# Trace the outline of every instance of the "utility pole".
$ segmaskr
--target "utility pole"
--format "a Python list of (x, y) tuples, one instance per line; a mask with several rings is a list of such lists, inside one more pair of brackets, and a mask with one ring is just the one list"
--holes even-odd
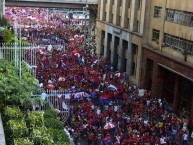
[(19, 56), (20, 54), (19, 63), (19, 79), (21, 79), (21, 71), (22, 73), (21, 69), (21, 65), (22, 57), (21, 56), (22, 52), (21, 51), (22, 51), (21, 46), (21, 24), (20, 27), (20, 36), (19, 34), (20, 39), (19, 37), (20, 42), (20, 52)]
[(3, 16), (5, 13), (5, 0), (0, 0), (0, 17), (3, 18)]
[(87, 4), (87, 0), (86, 1), (86, 7), (83, 7), (83, 8), (85, 12), (85, 19), (84, 32), (84, 50), (86, 47), (86, 36), (87, 26), (86, 28), (87, 24), (87, 9), (88, 5)]

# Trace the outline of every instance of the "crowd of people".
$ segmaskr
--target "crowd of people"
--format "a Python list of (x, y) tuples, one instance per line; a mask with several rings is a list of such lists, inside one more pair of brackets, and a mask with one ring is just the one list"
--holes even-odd
[(5, 16), (8, 20), (13, 28), (15, 27), (18, 29), (22, 28), (21, 29), (22, 33), (22, 39), (24, 39), (28, 41), (28, 43), (32, 43), (38, 45), (47, 45), (49, 44), (56, 45), (60, 44), (61, 45), (65, 44), (66, 40), (71, 37), (69, 36), (70, 32), (65, 30), (67, 26), (71, 28), (72, 29), (76, 29), (77, 33), (79, 33), (83, 34), (85, 32), (81, 32), (82, 28), (84, 30), (83, 24), (84, 26), (85, 22), (85, 17), (78, 17), (69, 19), (69, 13), (67, 13), (67, 10), (50, 8), (45, 8), (17, 7), (6, 7), (5, 14)]
[(148, 145), (155, 144), (188, 144), (192, 129), (191, 123), (186, 120), (181, 120), (177, 118), (177, 116), (172, 113), (172, 110), (164, 99), (158, 98), (151, 98), (151, 94), (147, 90), (139, 89), (134, 85), (130, 85), (125, 79), (125, 73), (114, 72), (113, 68), (101, 58), (91, 55), (90, 48), (82, 49), (78, 46), (82, 46), (83, 38), (72, 30), (71, 29), (73, 35), (66, 42), (66, 46), (62, 48), (47, 47), (47, 48), (38, 50), (37, 76), (38, 80), (42, 83), (45, 89), (68, 90), (80, 90), (89, 94), (89, 97), (82, 94), (75, 102), (73, 94), (71, 98), (70, 116), (65, 123), (66, 128), (70, 133), (74, 140), (75, 145), (81, 142), (88, 144), (107, 144), (111, 145), (116, 144), (128, 145), (133, 144), (144, 144)]
[[(70, 115), (68, 119), (65, 123), (65, 127), (69, 132), (75, 144), (87, 145), (113, 145), (117, 144), (124, 145), (164, 145), (169, 144), (174, 145), (181, 144), (186, 145), (193, 140), (193, 135), (192, 131), (193, 127), (193, 121), (186, 119), (180, 119), (174, 114), (164, 98), (154, 98), (151, 96), (151, 92), (144, 89), (140, 89), (126, 80), (126, 74), (114, 70), (103, 57), (98, 57), (92, 54), (90, 50), (96, 47), (89, 45), (83, 48), (84, 38), (80, 31), (69, 26), (63, 21), (70, 22), (64, 17), (60, 17), (60, 14), (50, 15), (49, 22), (45, 22), (47, 18), (46, 12), (41, 9), (34, 11), (28, 9), (24, 10), (18, 9), (12, 9), (7, 15), (9, 18), (9, 13), (13, 13), (17, 15), (19, 12), (26, 16), (26, 12), (30, 12), (29, 18), (30, 16), (31, 25), (35, 25), (33, 20), (34, 16), (41, 14), (39, 17), (44, 20), (36, 20), (37, 24), (41, 23), (41, 27), (33, 28), (33, 30), (28, 29), (23, 31), (22, 34), (30, 42), (34, 42), (38, 44), (48, 44), (44, 47), (40, 47), (35, 50), (37, 53), (37, 73), (37, 78), (44, 89), (57, 90), (73, 90), (86, 92), (90, 96), (82, 94), (75, 100), (73, 95), (70, 96), (71, 103), (70, 110)], [(26, 19), (23, 20), (23, 25), (27, 25), (25, 23)]]

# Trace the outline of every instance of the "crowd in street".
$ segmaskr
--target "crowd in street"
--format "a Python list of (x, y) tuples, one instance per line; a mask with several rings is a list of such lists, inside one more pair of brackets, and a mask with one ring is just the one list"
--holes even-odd
[[(37, 22), (41, 22), (41, 26), (37, 27), (32, 30), (23, 31), (22, 34), (30, 42), (34, 42), (39, 45), (43, 43), (47, 47), (41, 47), (37, 48), (37, 78), (44, 89), (57, 90), (80, 90), (85, 92), (90, 96), (82, 94), (75, 100), (73, 95), (71, 95), (70, 117), (68, 119), (65, 123), (65, 127), (69, 132), (75, 144), (87, 145), (134, 145), (164, 145), (168, 144), (175, 145), (186, 145), (191, 142), (193, 144), (193, 120), (187, 119), (180, 119), (174, 114), (164, 98), (158, 98), (151, 96), (151, 92), (147, 90), (138, 88), (127, 81), (125, 73), (121, 73), (117, 71), (102, 57), (98, 57), (90, 51), (96, 49), (95, 46), (89, 45), (83, 48), (84, 36), (78, 30), (70, 27), (71, 23), (65, 24), (65, 21), (69, 22), (67, 18), (62, 19), (59, 14), (49, 16), (49, 22), (44, 23), (46, 20), (46, 11), (41, 9), (34, 11), (27, 9), (20, 11), (19, 8), (11, 11), (11, 13), (17, 14), (18, 10), (21, 13), (26, 14), (26, 11), (30, 12), (30, 17), (34, 18), (35, 16), (40, 15), (42, 21), (38, 20)], [(32, 18), (30, 25), (35, 25)], [(25, 25), (25, 20), (22, 24)]]

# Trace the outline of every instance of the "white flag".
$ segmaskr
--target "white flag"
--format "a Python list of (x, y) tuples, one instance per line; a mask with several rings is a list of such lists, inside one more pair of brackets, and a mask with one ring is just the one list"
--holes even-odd
[(62, 106), (64, 110), (65, 108), (65, 110), (69, 108), (67, 106), (63, 101)]

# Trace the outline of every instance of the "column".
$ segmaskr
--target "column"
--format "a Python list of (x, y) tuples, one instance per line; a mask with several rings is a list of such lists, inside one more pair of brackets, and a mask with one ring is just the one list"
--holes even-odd
[(110, 24), (110, 22), (112, 18), (111, 19), (112, 7), (112, 3), (113, 5), (112, 0), (107, 0), (107, 22), (109, 22)]
[(123, 57), (124, 55), (124, 49), (122, 44), (123, 42), (124, 41), (120, 38), (119, 42), (119, 46), (118, 59), (118, 71), (122, 72), (123, 64), (123, 62), (125, 58)]
[(133, 53), (132, 48), (132, 44), (131, 46), (132, 42), (131, 37), (133, 36), (129, 35), (128, 44), (128, 48), (127, 61), (126, 66), (127, 64), (126, 69), (126, 75), (130, 75), (131, 73), (132, 59), (132, 55)]
[(123, 0), (122, 10), (121, 13), (122, 11), (121, 16), (121, 27), (125, 28), (125, 24), (128, 18), (128, 10), (127, 12), (128, 6), (128, 2), (130, 1), (126, 0)]
[(104, 58), (107, 58), (108, 56), (107, 42), (108, 38), (107, 39), (108, 34), (109, 33), (105, 32), (105, 36), (104, 45)]
[(112, 41), (111, 54), (110, 63), (113, 64), (115, 57), (115, 53), (118, 53), (116, 52), (115, 51), (115, 44), (114, 46), (115, 42), (115, 35), (112, 34)]
[(114, 7), (113, 12), (113, 24), (116, 25), (117, 25), (117, 18), (119, 15), (117, 14), (119, 13), (118, 10), (119, 3), (118, 5), (119, 1), (120, 0), (114, 0), (114, 5), (113, 9)]
[(142, 0), (141, 3), (142, 3), (141, 8), (141, 12), (140, 16), (141, 14), (140, 23), (140, 32), (139, 30), (140, 34), (143, 34), (144, 25), (145, 17), (145, 12), (146, 4), (146, 0)]
[(175, 82), (174, 86), (175, 84), (174, 88), (175, 86), (174, 91), (173, 105), (173, 109), (174, 113), (177, 113), (178, 107), (178, 102), (179, 98), (178, 100), (179, 96), (179, 88), (180, 90), (179, 84), (180, 80), (179, 82), (179, 77), (177, 74), (175, 77)]
[(106, 4), (106, 0), (101, 0), (101, 1), (100, 5), (101, 4), (100, 8), (101, 6), (100, 16), (100, 20), (103, 20), (105, 15)]
[(96, 47), (97, 51), (96, 49), (98, 55), (102, 54), (101, 53), (101, 36), (102, 34), (98, 28), (97, 30), (95, 38), (96, 37), (95, 39), (97, 39)]
[(131, 31), (135, 31), (136, 24), (137, 10), (136, 11), (137, 7), (136, 9), (137, 5), (137, 0), (131, 0), (131, 12), (130, 25), (130, 29)]
[(100, 19), (101, 6), (101, 0), (98, 0), (98, 5), (97, 9), (98, 7), (97, 14), (97, 18)]

